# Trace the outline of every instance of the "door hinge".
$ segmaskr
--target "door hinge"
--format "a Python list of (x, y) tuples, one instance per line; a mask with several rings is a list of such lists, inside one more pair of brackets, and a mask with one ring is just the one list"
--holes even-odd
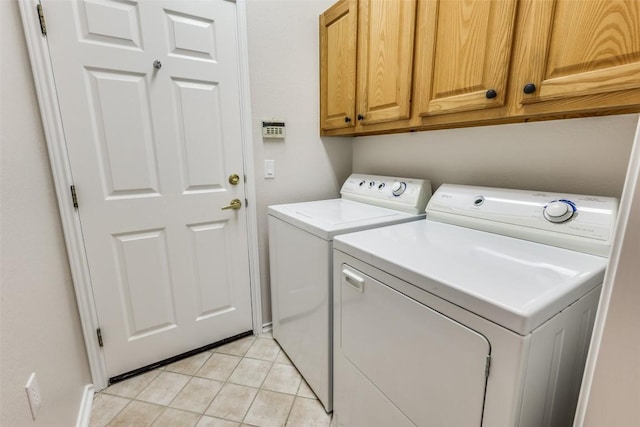
[(101, 330), (101, 328), (96, 329), (97, 335), (99, 347), (103, 347), (104, 346), (103, 341)]
[(38, 3), (37, 7), (37, 11), (42, 35), (46, 36), (47, 35), (47, 31), (45, 19), (42, 5)]
[(71, 185), (70, 188), (73, 204), (74, 208), (78, 208), (78, 202), (77, 195), (75, 187), (75, 185)]
[(490, 370), (491, 362), (491, 355), (487, 355), (486, 358), (485, 373), (485, 377), (488, 378)]
[(245, 207), (249, 206), (248, 205), (248, 199), (245, 198)]

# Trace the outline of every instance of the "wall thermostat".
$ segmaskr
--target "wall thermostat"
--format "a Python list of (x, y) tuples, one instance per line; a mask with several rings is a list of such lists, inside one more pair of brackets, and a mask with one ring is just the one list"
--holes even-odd
[(275, 139), (276, 138), (283, 139), (285, 136), (285, 123), (282, 121), (262, 121), (262, 134), (263, 138), (271, 138)]

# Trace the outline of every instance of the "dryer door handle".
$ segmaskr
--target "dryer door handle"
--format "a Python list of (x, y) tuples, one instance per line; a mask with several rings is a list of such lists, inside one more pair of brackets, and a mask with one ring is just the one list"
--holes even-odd
[(342, 272), (344, 278), (344, 282), (359, 292), (364, 293), (364, 286), (365, 282), (364, 278), (357, 275), (345, 268)]

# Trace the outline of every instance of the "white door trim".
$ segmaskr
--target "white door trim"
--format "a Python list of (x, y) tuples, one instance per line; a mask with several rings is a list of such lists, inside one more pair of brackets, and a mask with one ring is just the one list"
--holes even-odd
[(587, 411), (605, 329), (611, 301), (616, 283), (619, 263), (624, 244), (627, 227), (630, 216), (634, 214), (633, 209), (634, 200), (640, 192), (640, 139), (640, 116), (636, 129), (634, 141), (619, 207), (618, 220), (609, 261), (605, 275), (597, 313), (584, 373), (573, 426), (580, 427), (586, 422)]
[[(93, 292), (78, 213), (73, 206), (70, 190), (73, 181), (55, 85), (47, 38), (41, 34), (37, 10), (38, 0), (18, 0), (42, 121), (54, 182), (79, 313), (92, 378), (96, 391), (107, 387), (108, 378), (104, 357), (98, 343), (96, 331), (99, 327)], [(245, 195), (248, 201), (247, 212), (247, 228), (249, 243), (249, 260), (251, 287), (253, 332), (257, 334), (262, 332), (262, 319), (258, 248), (257, 217), (251, 120), (248, 63), (246, 12), (246, 0), (237, 0), (237, 13), (240, 59), (240, 83), (242, 134), (242, 144), (246, 178)]]
[(253, 330), (256, 335), (263, 333), (262, 307), (259, 256), (257, 196), (255, 192), (256, 186), (255, 175), (251, 113), (250, 81), (249, 76), (248, 33), (246, 15), (246, 0), (236, 0), (237, 10), (240, 68), (240, 94), (242, 121), (243, 158), (246, 178), (245, 187), (245, 194), (248, 201), (247, 212), (247, 225), (251, 287)]

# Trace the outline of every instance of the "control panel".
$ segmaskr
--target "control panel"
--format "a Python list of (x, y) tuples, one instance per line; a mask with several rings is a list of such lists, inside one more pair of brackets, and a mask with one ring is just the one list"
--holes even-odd
[(603, 256), (608, 254), (613, 237), (618, 205), (617, 199), (613, 198), (568, 194), (443, 184), (434, 194), (427, 207), (427, 218), (434, 220), (525, 239)]
[(420, 214), (424, 212), (427, 203), (431, 195), (431, 186), (430, 181), (421, 179), (360, 174), (352, 174), (342, 186), (341, 193), (343, 199), (358, 201), (414, 214)]

